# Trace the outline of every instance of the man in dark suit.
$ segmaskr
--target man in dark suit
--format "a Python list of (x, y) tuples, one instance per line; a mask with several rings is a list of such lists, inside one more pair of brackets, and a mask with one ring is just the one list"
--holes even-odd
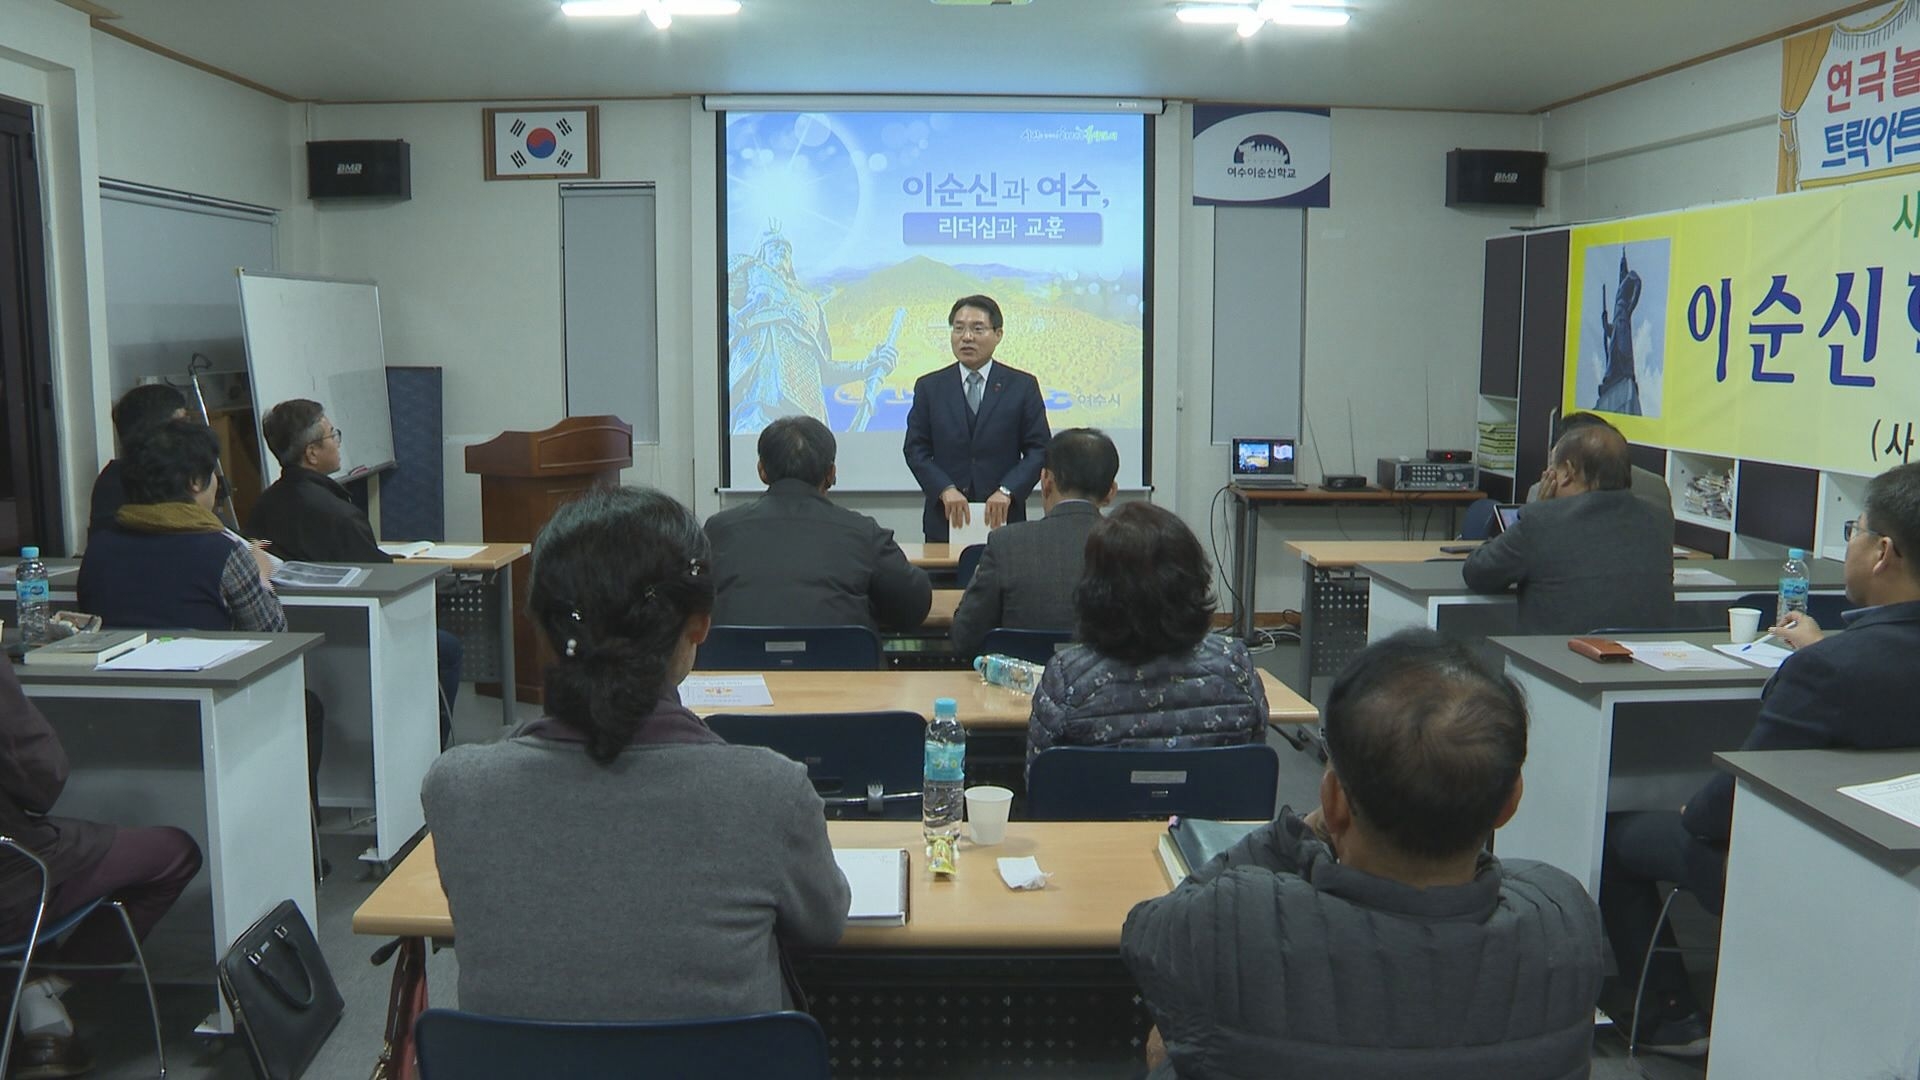
[(950, 310), (950, 344), (957, 363), (920, 377), (915, 384), (903, 449), (905, 458), (927, 498), (922, 522), (927, 542), (946, 542), (951, 527), (970, 523), (969, 503), (984, 502), (988, 527), (1025, 520), (1025, 501), (1037, 481), (1050, 433), (1036, 377), (994, 361), (994, 350), (1003, 338), (1004, 320), (998, 304), (986, 295), (962, 297)]
[(720, 625), (861, 625), (876, 629), (905, 630), (920, 626), (931, 605), (931, 585), (924, 571), (910, 564), (889, 531), (865, 515), (835, 505), (826, 495), (836, 479), (836, 441), (827, 426), (809, 415), (779, 418), (763, 429), (758, 439), (759, 476), (770, 487), (755, 503), (716, 513), (704, 526), (711, 543), (717, 593), (712, 618)]
[(1117, 492), (1118, 453), (1113, 441), (1097, 429), (1075, 428), (1056, 434), (1048, 445), (1040, 482), (1045, 517), (1040, 521), (1012, 524), (992, 532), (974, 575), (954, 615), (950, 635), (957, 649), (966, 654), (975, 651), (989, 631), (998, 627), (1071, 631), (1077, 622), (1072, 595), (1082, 572), (1087, 535), (1101, 519), (1100, 508), (1110, 503)]
[[(1920, 694), (1920, 548), (1920, 462), (1894, 468), (1869, 482), (1863, 516), (1846, 524), (1845, 584), (1848, 599), (1862, 607), (1844, 613), (1848, 632), (1829, 638), (1808, 616), (1793, 617), (1773, 631), (1795, 649), (1765, 685), (1757, 720), (1742, 749), (1754, 750), (1829, 748), (1883, 749), (1920, 747), (1920, 726), (1913, 706)], [(1734, 799), (1733, 777), (1720, 772), (1690, 798), (1680, 812), (1626, 812), (1607, 815), (1600, 904), (1621, 974), (1610, 999), (1628, 1000), (1634, 991), (1661, 903), (1657, 882), (1682, 884), (1714, 914), (1721, 909)], [(1648, 968), (1642, 1044), (1676, 1053), (1705, 1054), (1708, 1028), (1677, 956), (1661, 953)], [(1671, 929), (1664, 929), (1663, 944), (1674, 944)]]
[[(112, 420), (117, 441), (123, 453), (135, 434), (173, 419), (186, 417), (186, 401), (180, 391), (164, 383), (137, 385), (121, 397), (112, 410)], [(113, 528), (116, 514), (126, 502), (120, 459), (108, 461), (96, 479), (91, 494), (88, 532), (90, 541), (95, 531)]]
[(1583, 634), (1600, 627), (1663, 627), (1671, 624), (1673, 607), (1671, 518), (1631, 492), (1627, 441), (1611, 426), (1589, 425), (1568, 430), (1554, 445), (1538, 499), (1505, 532), (1475, 550), (1462, 566), (1465, 583), (1476, 592), (1499, 593), (1518, 587), (1518, 623), (1521, 634)]

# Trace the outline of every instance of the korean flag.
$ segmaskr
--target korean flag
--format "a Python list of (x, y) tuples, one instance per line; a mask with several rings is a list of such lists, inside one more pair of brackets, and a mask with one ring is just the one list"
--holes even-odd
[(591, 158), (588, 110), (575, 108), (546, 111), (500, 111), (493, 114), (494, 171), (501, 176), (591, 176), (598, 172)]

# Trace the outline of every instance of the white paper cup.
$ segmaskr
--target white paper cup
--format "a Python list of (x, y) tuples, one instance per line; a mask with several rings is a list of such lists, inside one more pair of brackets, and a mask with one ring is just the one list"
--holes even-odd
[(1733, 607), (1728, 610), (1730, 641), (1735, 644), (1744, 644), (1755, 640), (1759, 635), (1759, 623), (1762, 613), (1759, 609), (1746, 607)]
[(976, 845), (991, 845), (1000, 843), (1004, 839), (1013, 794), (1011, 790), (1000, 786), (982, 785), (965, 790), (966, 816), (970, 839)]

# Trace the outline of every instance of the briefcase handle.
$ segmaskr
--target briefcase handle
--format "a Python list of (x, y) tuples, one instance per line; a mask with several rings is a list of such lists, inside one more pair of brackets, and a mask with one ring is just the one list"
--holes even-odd
[(282, 952), (292, 956), (306, 985), (304, 997), (298, 997), (283, 984), (280, 978), (265, 966), (262, 959), (264, 950), (250, 950), (247, 954), (247, 961), (265, 984), (290, 1007), (304, 1010), (313, 1007), (316, 995), (316, 983), (305, 961), (298, 950), (288, 943), (285, 926), (275, 926), (272, 932), (283, 946)]

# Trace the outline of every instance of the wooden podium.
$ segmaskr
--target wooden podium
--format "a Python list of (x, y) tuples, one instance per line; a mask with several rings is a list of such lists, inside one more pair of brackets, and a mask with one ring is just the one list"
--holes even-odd
[[(483, 541), (531, 543), (558, 507), (593, 487), (618, 485), (620, 470), (632, 466), (632, 426), (613, 416), (571, 417), (541, 432), (507, 431), (490, 441), (466, 448), (465, 471), (480, 476)], [(514, 628), (518, 700), (538, 704), (543, 700), (541, 681), (548, 654), (525, 611), (531, 562), (523, 559), (514, 564)]]

